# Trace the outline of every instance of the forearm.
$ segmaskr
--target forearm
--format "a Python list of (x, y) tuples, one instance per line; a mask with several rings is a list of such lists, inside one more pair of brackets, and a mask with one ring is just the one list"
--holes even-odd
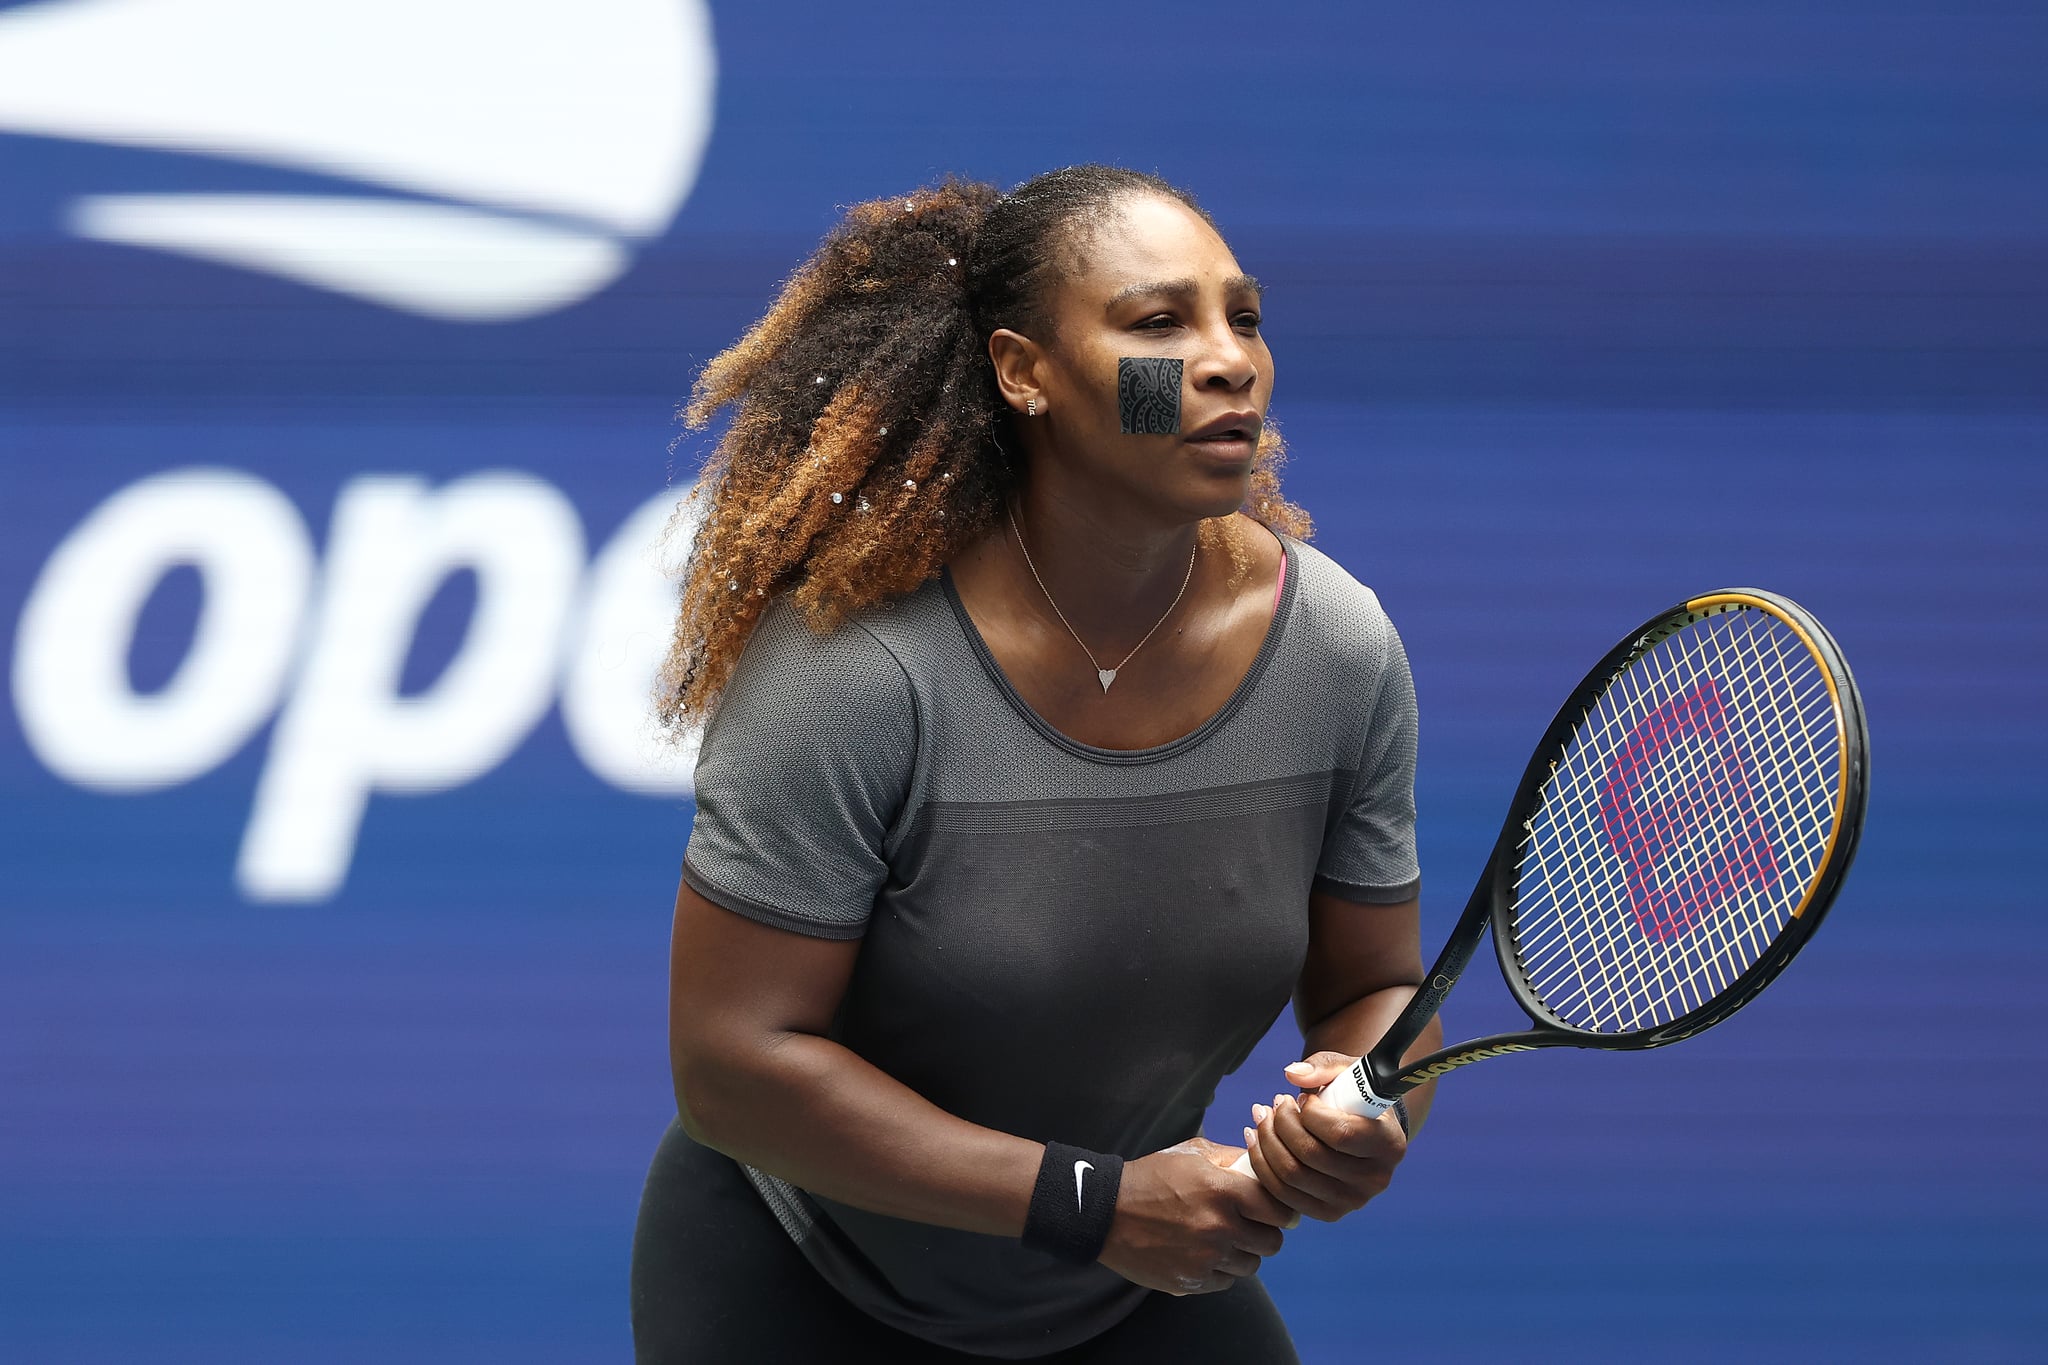
[(757, 1046), (702, 1051), (676, 1065), (677, 1096), (686, 1127), (697, 1140), (801, 1188), (845, 1204), (890, 1216), (1007, 1237), (1020, 1236), (1043, 1149), (1042, 1144), (966, 1122), (944, 1111), (849, 1050), (823, 1037), (790, 1031)]
[[(1412, 985), (1397, 985), (1367, 994), (1326, 1016), (1304, 1032), (1304, 1056), (1327, 1050), (1360, 1057), (1376, 1045), (1418, 989)], [(1433, 1079), (1402, 1095), (1413, 1130), (1419, 1131), (1432, 1105), (1437, 1082)], [(1441, 1048), (1444, 1033), (1439, 1019), (1433, 1016), (1416, 1041), (1403, 1054), (1404, 1063)]]

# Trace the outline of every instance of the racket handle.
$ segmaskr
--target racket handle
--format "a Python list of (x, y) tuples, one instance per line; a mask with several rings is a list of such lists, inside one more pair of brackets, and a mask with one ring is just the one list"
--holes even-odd
[[(1392, 1106), (1394, 1098), (1381, 1096), (1373, 1089), (1364, 1061), (1360, 1059), (1317, 1092), (1322, 1098), (1345, 1112), (1364, 1117), (1376, 1117)], [(1234, 1163), (1231, 1169), (1245, 1175), (1254, 1175), (1247, 1152)]]

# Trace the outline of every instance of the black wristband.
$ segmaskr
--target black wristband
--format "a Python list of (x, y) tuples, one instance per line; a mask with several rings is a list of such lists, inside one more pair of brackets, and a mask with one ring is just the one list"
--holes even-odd
[(1391, 1103), (1391, 1107), (1404, 1133), (1404, 1137), (1411, 1136), (1413, 1130), (1410, 1115), (1406, 1105), (1401, 1097), (1395, 1097)]
[(1084, 1264), (1095, 1261), (1103, 1250), (1114, 1215), (1123, 1162), (1119, 1156), (1098, 1153), (1051, 1141), (1046, 1146), (1032, 1195), (1022, 1236), (1023, 1245), (1065, 1261)]

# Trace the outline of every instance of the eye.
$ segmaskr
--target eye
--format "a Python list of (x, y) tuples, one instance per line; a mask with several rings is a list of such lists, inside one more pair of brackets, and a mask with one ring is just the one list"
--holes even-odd
[(1236, 315), (1233, 325), (1246, 330), (1257, 330), (1261, 323), (1261, 316), (1256, 312), (1243, 312)]
[(1163, 330), (1177, 325), (1177, 320), (1171, 314), (1159, 314), (1147, 318), (1135, 324), (1136, 329)]

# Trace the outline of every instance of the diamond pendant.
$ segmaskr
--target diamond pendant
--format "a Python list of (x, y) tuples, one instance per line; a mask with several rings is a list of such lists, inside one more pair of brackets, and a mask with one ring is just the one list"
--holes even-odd
[(1098, 678), (1105, 693), (1109, 690), (1117, 675), (1117, 669), (1103, 669), (1097, 668)]

